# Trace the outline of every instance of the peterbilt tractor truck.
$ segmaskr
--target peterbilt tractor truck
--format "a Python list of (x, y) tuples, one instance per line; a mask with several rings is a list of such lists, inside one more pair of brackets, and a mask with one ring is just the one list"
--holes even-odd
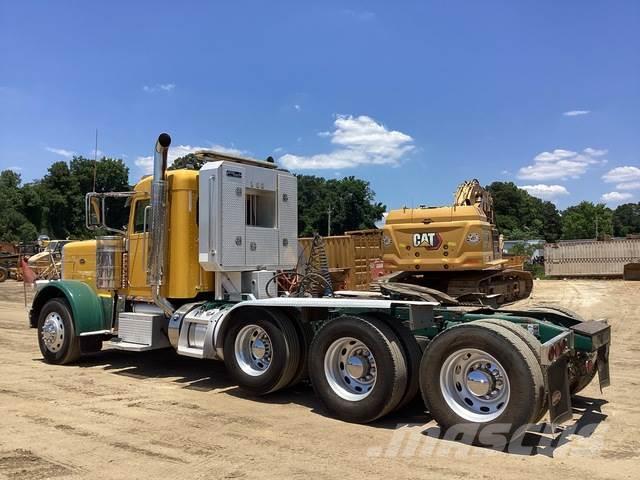
[[(84, 354), (100, 350), (103, 346), (135, 352), (172, 348), (179, 355), (223, 361), (233, 383), (256, 396), (267, 395), (308, 378), (321, 402), (332, 416), (351, 422), (368, 423), (405, 406), (421, 397), (431, 416), (445, 429), (462, 425), (480, 434), (488, 426), (504, 425), (502, 432), (507, 437), (548, 415), (553, 425), (571, 419), (571, 398), (599, 374), (600, 387), (608, 385), (610, 328), (605, 321), (586, 321), (563, 308), (499, 309), (482, 306), (450, 306), (431, 301), (412, 300), (381, 292), (279, 293), (277, 282), (270, 281), (279, 272), (293, 270), (297, 263), (297, 178), (273, 163), (206, 151), (197, 154), (208, 161), (200, 170), (167, 170), (167, 153), (172, 139), (163, 133), (155, 144), (153, 176), (142, 178), (131, 192), (89, 193), (86, 198), (87, 227), (102, 234), (94, 240), (69, 243), (63, 250), (62, 279), (40, 282), (28, 316), (46, 363), (61, 365), (74, 363)], [(124, 200), (130, 211), (127, 226), (107, 224), (111, 202)]]

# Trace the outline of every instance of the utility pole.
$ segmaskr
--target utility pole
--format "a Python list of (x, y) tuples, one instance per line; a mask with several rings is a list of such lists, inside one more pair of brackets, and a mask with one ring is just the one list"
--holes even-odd
[(329, 206), (328, 211), (327, 231), (327, 236), (331, 236), (331, 206)]

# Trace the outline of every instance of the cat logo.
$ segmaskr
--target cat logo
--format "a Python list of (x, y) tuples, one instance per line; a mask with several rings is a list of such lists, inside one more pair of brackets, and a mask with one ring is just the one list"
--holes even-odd
[(413, 234), (413, 247), (425, 247), (429, 249), (438, 249), (442, 242), (442, 238), (438, 233), (434, 232), (425, 232), (423, 233), (419, 233)]

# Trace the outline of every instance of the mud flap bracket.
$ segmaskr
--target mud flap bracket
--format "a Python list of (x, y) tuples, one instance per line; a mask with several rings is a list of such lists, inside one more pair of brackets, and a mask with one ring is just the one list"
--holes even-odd
[(550, 421), (552, 425), (556, 425), (572, 419), (572, 406), (569, 386), (567, 357), (563, 356), (547, 368), (546, 371), (548, 390), (548, 400)]
[(610, 386), (609, 356), (609, 344), (605, 344), (598, 349), (597, 354), (597, 364), (599, 381), (599, 385), (601, 393), (603, 388)]

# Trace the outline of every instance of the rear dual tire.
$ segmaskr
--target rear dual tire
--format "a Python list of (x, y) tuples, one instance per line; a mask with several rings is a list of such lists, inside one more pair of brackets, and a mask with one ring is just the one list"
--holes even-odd
[(342, 316), (325, 324), (317, 333), (310, 347), (309, 364), (309, 374), (316, 394), (327, 409), (336, 417), (349, 422), (360, 423), (367, 423), (375, 420), (394, 410), (402, 400), (407, 388), (408, 378), (407, 366), (400, 341), (390, 327), (381, 319), (350, 316)]
[(475, 442), (483, 443), (483, 432), (493, 431), (509, 439), (523, 426), (534, 422), (539, 412), (544, 383), (541, 367), (528, 345), (514, 333), (501, 326), (473, 322), (452, 327), (442, 332), (431, 341), (422, 358), (420, 373), (421, 392), (428, 410), (444, 431), (454, 429), (469, 436)]
[[(534, 355), (540, 365), (540, 343), (536, 337), (526, 329), (516, 323), (511, 322), (507, 320), (497, 319), (488, 319), (475, 322), (479, 323), (499, 326), (508, 330), (520, 338), (529, 348)], [(535, 417), (534, 423), (538, 423), (544, 416), (548, 409), (548, 401), (546, 384), (541, 385), (540, 398), (540, 402), (537, 408), (538, 412)]]
[(275, 310), (252, 308), (243, 310), (242, 317), (235, 319), (226, 334), (224, 344), (224, 362), (231, 377), (238, 386), (253, 395), (265, 395), (281, 389), (289, 385), (301, 375), (300, 369), (303, 364), (301, 341), (291, 320), (282, 313)]

